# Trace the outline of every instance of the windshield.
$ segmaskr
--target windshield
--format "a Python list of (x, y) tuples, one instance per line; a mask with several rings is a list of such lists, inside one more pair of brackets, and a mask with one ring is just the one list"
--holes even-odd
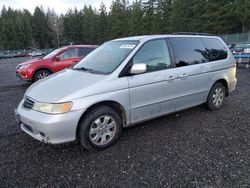
[(136, 41), (135, 40), (131, 41), (113, 41), (107, 42), (102, 45), (88, 55), (73, 67), (73, 69), (90, 71), (92, 72), (99, 73), (108, 74), (114, 71), (130, 53), (138, 43), (140, 41)]
[(43, 59), (47, 59), (51, 58), (57, 54), (63, 49), (65, 48), (60, 48), (58, 49), (57, 49), (53, 51), (47, 55), (42, 58)]

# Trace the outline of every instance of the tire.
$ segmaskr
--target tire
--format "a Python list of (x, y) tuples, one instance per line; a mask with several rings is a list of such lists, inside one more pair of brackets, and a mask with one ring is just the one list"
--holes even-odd
[(100, 106), (95, 109), (91, 110), (82, 120), (80, 123), (79, 128), (78, 134), (81, 145), (85, 147), (88, 150), (100, 150), (105, 149), (117, 142), (121, 134), (122, 128), (122, 122), (121, 118), (117, 112), (113, 109), (111, 107), (105, 106)]
[(47, 70), (40, 70), (36, 72), (34, 76), (33, 81), (35, 82), (41, 79), (46, 77), (51, 74), (51, 72)]
[(212, 111), (214, 111), (220, 109), (224, 102), (226, 94), (225, 90), (225, 86), (222, 83), (216, 82), (211, 89), (208, 96), (207, 101), (207, 108)]

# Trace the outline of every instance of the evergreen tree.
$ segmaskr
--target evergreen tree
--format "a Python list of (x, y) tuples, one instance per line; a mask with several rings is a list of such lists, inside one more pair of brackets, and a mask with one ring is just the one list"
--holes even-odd
[(205, 1), (205, 10), (203, 14), (202, 16), (201, 14), (203, 26), (203, 31), (205, 31), (210, 32), (214, 34), (218, 34), (231, 33), (233, 28), (235, 28), (235, 17), (236, 19), (234, 12), (235, 4), (235, 0), (219, 0), (221, 1), (215, 0), (208, 0), (210, 1)]
[(60, 47), (61, 42), (60, 41), (62, 37), (63, 33), (63, 24), (62, 17), (59, 17), (53, 9), (52, 10), (48, 9), (47, 12), (46, 17), (48, 21), (48, 33), (51, 45), (52, 46)]
[(22, 22), (21, 24), (23, 25), (22, 29), (21, 33), (22, 32), (24, 36), (22, 40), (23, 45), (22, 49), (24, 49), (30, 46), (31, 46), (32, 42), (32, 28), (31, 24), (32, 16), (30, 12), (26, 9), (24, 9), (22, 13)]
[(193, 8), (193, 4), (194, 0), (188, 0), (190, 1), (184, 0), (174, 0), (173, 3), (173, 8), (171, 12), (170, 18), (170, 26), (169, 30), (171, 33), (174, 32), (188, 32), (193, 31), (192, 26), (191, 28), (193, 21), (194, 23)]
[(111, 6), (111, 10), (108, 17), (109, 33), (109, 39), (110, 39), (127, 36), (129, 32), (128, 25), (129, 11), (128, 6), (128, 2), (125, 0), (116, 0), (112, 2)]
[(158, 5), (157, 10), (159, 22), (159, 25), (161, 33), (169, 33), (171, 31), (170, 28), (170, 18), (172, 10), (173, 4), (172, 5), (172, 0), (158, 0)]
[(144, 30), (145, 34), (156, 34), (161, 33), (160, 22), (160, 15), (158, 11), (157, 13), (158, 1), (156, 0), (144, 0), (142, 3), (142, 7), (144, 14), (143, 18)]
[(240, 21), (241, 28), (241, 32), (243, 33), (248, 32), (250, 32), (250, 1), (248, 0), (237, 0), (235, 13), (236, 13), (237, 16), (239, 21)]
[(106, 8), (103, 2), (102, 2), (100, 6), (99, 12), (100, 12), (98, 16), (97, 27), (97, 40), (98, 44), (100, 44), (106, 41), (108, 33), (107, 26), (108, 28), (107, 17), (107, 13)]
[(136, 0), (136, 1), (132, 3), (132, 5), (130, 9), (130, 13), (128, 22), (129, 28), (129, 35), (137, 35), (146, 34), (144, 27), (143, 18), (143, 13), (141, 0)]
[(82, 34), (81, 37), (82, 40), (80, 40), (85, 42), (85, 44), (96, 44), (98, 42), (97, 39), (97, 18), (98, 20), (97, 14), (90, 5), (88, 8), (86, 5), (82, 11), (83, 15), (83, 28), (81, 34)]
[(215, 34), (226, 34), (242, 32), (248, 32), (250, 29), (250, 0), (154, 0), (135, 0), (129, 4), (128, 0), (113, 0), (108, 13), (105, 6), (102, 2), (98, 12), (90, 6), (85, 5), (82, 10), (76, 9), (69, 9), (67, 13), (63, 15), (56, 14), (54, 10), (48, 10), (44, 12), (42, 7), (36, 7), (32, 15), (27, 9), (21, 10), (16, 10), (9, 7), (7, 8), (3, 6), (0, 12), (0, 49), (19, 49), (31, 47), (31, 46), (39, 48), (58, 47), (62, 45), (77, 44), (100, 44), (108, 40), (116, 38), (135, 35), (154, 34), (180, 32), (203, 32)]
[(45, 48), (49, 46), (48, 39), (48, 22), (46, 18), (46, 16), (44, 12), (42, 7), (36, 7), (34, 13), (33, 17), (32, 18), (32, 31), (35, 42), (35, 45), (36, 47)]
[(82, 42), (83, 42), (84, 39), (82, 35), (83, 25), (84, 20), (82, 11), (79, 11), (75, 8), (74, 10), (70, 9), (65, 16), (62, 17), (63, 21), (64, 35), (64, 45), (74, 44), (78, 44)]
[(6, 49), (11, 49), (9, 50), (16, 49), (18, 47), (19, 43), (18, 29), (17, 24), (17, 19), (18, 15), (17, 11), (12, 10), (10, 7), (9, 7), (6, 13), (3, 17), (4, 23), (3, 28), (4, 32), (5, 44)]

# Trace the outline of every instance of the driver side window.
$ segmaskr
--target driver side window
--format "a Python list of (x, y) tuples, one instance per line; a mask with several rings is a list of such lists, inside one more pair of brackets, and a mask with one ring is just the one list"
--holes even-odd
[(68, 59), (72, 58), (77, 57), (76, 49), (71, 49), (67, 50), (60, 54), (60, 60)]
[(147, 65), (147, 72), (150, 72), (162, 70), (169, 68), (170, 68), (171, 64), (167, 44), (165, 39), (158, 39), (160, 40), (156, 40), (150, 41), (144, 44), (139, 50), (133, 58), (133, 64), (143, 63)]

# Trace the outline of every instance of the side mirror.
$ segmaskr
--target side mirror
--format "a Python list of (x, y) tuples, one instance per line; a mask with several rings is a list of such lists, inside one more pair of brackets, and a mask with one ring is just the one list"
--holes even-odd
[(60, 56), (58, 55), (56, 56), (55, 57), (55, 61), (60, 61)]
[(133, 64), (133, 65), (130, 70), (130, 73), (133, 74), (138, 74), (145, 73), (147, 71), (147, 67), (146, 64), (142, 63), (138, 63), (140, 64)]

